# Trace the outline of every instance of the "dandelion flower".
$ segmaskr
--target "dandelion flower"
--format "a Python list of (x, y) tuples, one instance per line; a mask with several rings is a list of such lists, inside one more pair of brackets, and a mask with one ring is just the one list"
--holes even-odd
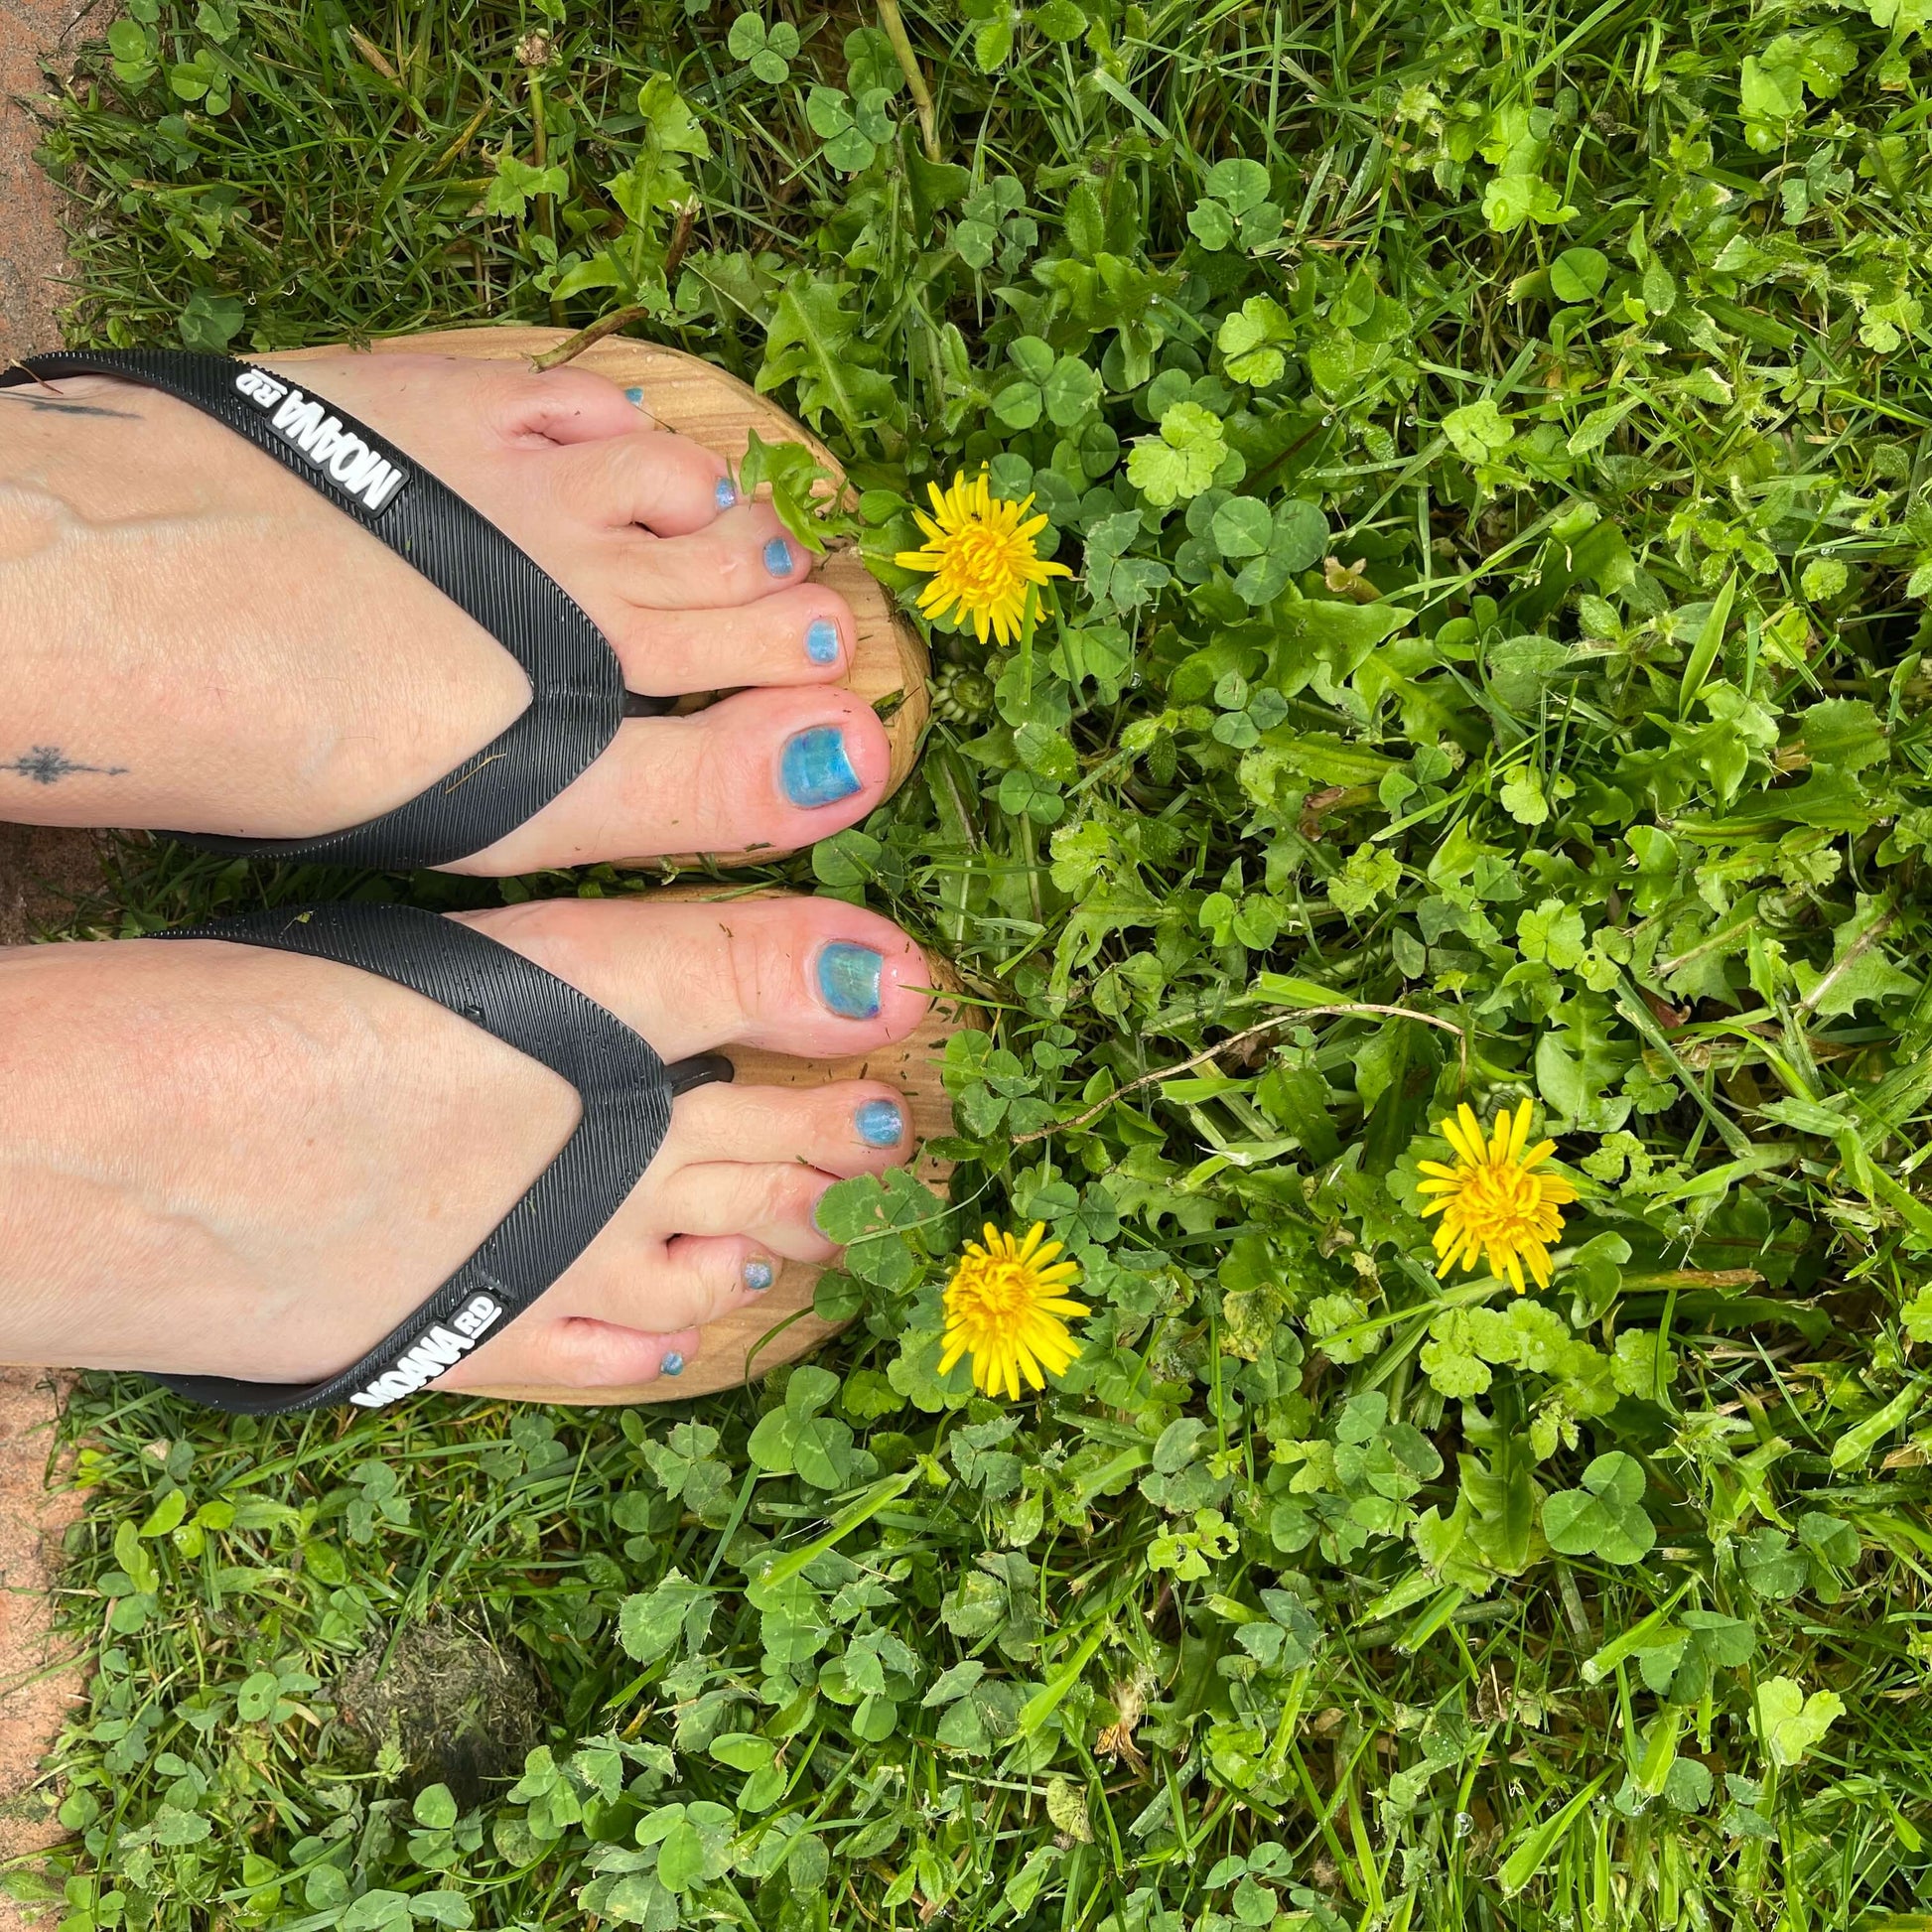
[(1063, 1317), (1086, 1315), (1088, 1307), (1063, 1295), (1079, 1275), (1071, 1261), (1053, 1262), (1062, 1244), (1043, 1241), (1044, 1225), (1036, 1222), (1024, 1238), (985, 1225), (984, 1244), (968, 1243), (945, 1292), (945, 1327), (939, 1373), (946, 1374), (964, 1356), (971, 1355), (973, 1383), (984, 1393), (1021, 1398), (1024, 1381), (1036, 1389), (1044, 1388), (1046, 1374), (1061, 1375), (1080, 1352)]
[(942, 618), (954, 610), (962, 622), (969, 619), (980, 643), (990, 634), (1003, 646), (1020, 634), (1034, 590), (1053, 576), (1071, 576), (1066, 566), (1038, 559), (1035, 539), (1049, 519), (1043, 514), (1030, 516), (1034, 495), (1018, 503), (992, 494), (985, 472), (971, 483), (959, 473), (950, 489), (942, 492), (936, 483), (928, 484), (934, 515), (912, 512), (927, 540), (922, 549), (898, 552), (894, 561), (901, 568), (933, 574), (916, 601), (927, 618)]
[(1475, 1115), (1466, 1103), (1437, 1125), (1457, 1157), (1453, 1167), (1424, 1160), (1421, 1191), (1435, 1196), (1421, 1212), (1444, 1214), (1433, 1241), (1444, 1273), (1459, 1264), (1468, 1271), (1484, 1259), (1494, 1276), (1507, 1279), (1519, 1294), (1526, 1292), (1524, 1265), (1539, 1287), (1548, 1287), (1552, 1274), (1549, 1247), (1562, 1233), (1561, 1207), (1578, 1199), (1576, 1189), (1563, 1178), (1533, 1172), (1556, 1150), (1551, 1140), (1526, 1148), (1533, 1109), (1526, 1098), (1513, 1114), (1498, 1112), (1487, 1142)]

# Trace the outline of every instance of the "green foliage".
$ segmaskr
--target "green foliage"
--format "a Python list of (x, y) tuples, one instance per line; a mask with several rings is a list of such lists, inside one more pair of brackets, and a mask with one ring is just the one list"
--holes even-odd
[[(1252, 1928), (1857, 1927), (1908, 1923), (1932, 1891), (1924, 1723), (1931, 1216), (1919, 1154), (1932, 1097), (1925, 870), (1932, 829), (1929, 76), (1922, 5), (1350, 10), (980, 4), (904, 20), (933, 100), (936, 159), (884, 27), (767, 11), (223, 6), (133, 0), (53, 116), (49, 149), (76, 199), (75, 338), (259, 349), (490, 318), (584, 326), (621, 304), (805, 416), (846, 463), (856, 500), (834, 506), (797, 446), (756, 444), (744, 468), (806, 542), (855, 541), (889, 583), (929, 483), (978, 473), (1048, 517), (1041, 548), (1076, 571), (1012, 651), (931, 635), (947, 706), (910, 784), (864, 825), (756, 877), (872, 903), (957, 963), (993, 1026), (947, 1046), (954, 1206), (902, 1175), (834, 1188), (824, 1213), (849, 1252), (818, 1298), (848, 1333), (810, 1364), (682, 1413), (419, 1406), (343, 1426), (210, 1421), (133, 1382), (90, 1384), (73, 1416), (88, 1500), (65, 1599), (98, 1667), (60, 1755), (72, 1928), (600, 1923), (1189, 1932)], [(542, 1668), (543, 1737), (476, 1789), (352, 1729), (344, 1671), (437, 1603)], [(1529, 1099), (1574, 1185), (1550, 1291), (1519, 1299), (1479, 1271), (1439, 1279), (1417, 1184), (1445, 1113)], [(937, 1373), (947, 1262), (984, 1219), (1045, 1224), (1083, 1268), (1084, 1353), (1046, 1397), (1006, 1408)], [(122, 857), (129, 931), (342, 884), (142, 849)], [(605, 869), (506, 888), (621, 897), (650, 882)], [(494, 889), (428, 877), (371, 888), (472, 906)]]

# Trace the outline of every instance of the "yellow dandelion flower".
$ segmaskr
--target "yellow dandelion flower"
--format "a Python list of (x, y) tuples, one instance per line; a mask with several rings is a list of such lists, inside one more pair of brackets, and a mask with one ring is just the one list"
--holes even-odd
[(1525, 1293), (1524, 1264), (1540, 1288), (1551, 1281), (1550, 1245), (1558, 1239), (1563, 1223), (1559, 1208), (1577, 1200), (1577, 1191), (1566, 1179), (1533, 1172), (1556, 1150), (1552, 1140), (1526, 1147), (1533, 1109), (1526, 1098), (1513, 1114), (1498, 1112), (1487, 1143), (1474, 1113), (1466, 1103), (1438, 1126), (1457, 1157), (1453, 1167), (1424, 1160), (1418, 1166), (1427, 1176), (1420, 1191), (1437, 1196), (1422, 1207), (1423, 1214), (1443, 1213), (1433, 1241), (1444, 1273), (1459, 1264), (1468, 1271), (1485, 1259), (1493, 1275), (1509, 1280), (1518, 1294)]
[(912, 512), (927, 540), (922, 549), (898, 552), (894, 561), (903, 569), (934, 573), (916, 601), (928, 618), (943, 618), (956, 609), (961, 621), (970, 619), (978, 640), (984, 644), (990, 631), (1001, 646), (1020, 635), (1034, 589), (1052, 577), (1072, 575), (1064, 565), (1038, 559), (1035, 539), (1047, 522), (1045, 514), (1028, 515), (1035, 499), (1032, 493), (1019, 503), (992, 494), (985, 472), (971, 483), (960, 473), (948, 491), (928, 483), (934, 515)]
[(984, 1244), (968, 1243), (944, 1294), (946, 1320), (939, 1371), (943, 1376), (964, 1356), (970, 1355), (974, 1384), (984, 1393), (1021, 1398), (1024, 1381), (1036, 1389), (1044, 1388), (1046, 1374), (1061, 1375), (1080, 1352), (1063, 1318), (1088, 1314), (1088, 1307), (1061, 1294), (1077, 1280), (1078, 1267), (1070, 1261), (1053, 1262), (1062, 1244), (1043, 1241), (1044, 1224), (1035, 1223), (1024, 1238), (985, 1225)]

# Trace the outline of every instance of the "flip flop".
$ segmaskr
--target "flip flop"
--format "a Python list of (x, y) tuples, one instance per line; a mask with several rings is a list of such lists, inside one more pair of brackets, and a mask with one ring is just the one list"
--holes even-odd
[[(341, 1404), (378, 1410), (421, 1390), (528, 1310), (589, 1246), (630, 1193), (660, 1147), (677, 1094), (743, 1074), (756, 1083), (805, 1087), (856, 1077), (882, 1077), (906, 1093), (914, 1135), (922, 1142), (949, 1131), (952, 1118), (937, 1066), (946, 1038), (963, 1022), (935, 1005), (912, 1035), (892, 1046), (845, 1060), (802, 1060), (751, 1050), (701, 1055), (666, 1066), (641, 1036), (581, 992), (472, 927), (407, 906), (342, 902), (259, 913), (166, 934), (290, 951), (357, 967), (429, 997), (568, 1079), (582, 1097), (582, 1116), (569, 1141), (467, 1262), (381, 1341), (342, 1372), (307, 1384), (262, 1384), (228, 1378), (164, 1374), (156, 1378), (183, 1396), (234, 1414), (281, 1414)], [(814, 1348), (836, 1330), (811, 1311), (819, 1267), (788, 1261), (757, 1306), (735, 1311), (702, 1329), (700, 1350), (680, 1377), (636, 1386), (589, 1390), (507, 1385), (470, 1392), (512, 1399), (597, 1405), (681, 1401), (739, 1385)], [(675, 897), (721, 899), (769, 896), (708, 889)], [(924, 1159), (916, 1170), (929, 1181), (944, 1179), (946, 1165)]]
[[(523, 551), (407, 454), (319, 395), (245, 362), (184, 350), (65, 351), (28, 357), (0, 370), (0, 388), (79, 373), (105, 374), (160, 389), (201, 409), (273, 457), (422, 573), (510, 652), (531, 682), (532, 703), (501, 735), (415, 798), (363, 824), (310, 839), (258, 840), (204, 834), (170, 835), (197, 848), (234, 855), (403, 869), (446, 865), (487, 848), (535, 815), (602, 756), (624, 718), (692, 708), (692, 703), (627, 694), (615, 652), (586, 615)], [(826, 448), (776, 406), (726, 372), (683, 352), (627, 339), (608, 338), (573, 361), (642, 394), (645, 416), (737, 463), (755, 429), (763, 441), (802, 443), (844, 487), (843, 472)], [(853, 550), (826, 557), (817, 575), (846, 598), (856, 619), (853, 659), (841, 684), (883, 711), (891, 750), (887, 795), (910, 774), (928, 713), (924, 644)], [(375, 341), (369, 349), (526, 362), (567, 338), (567, 331), (486, 326)], [(753, 853), (704, 855), (718, 863), (760, 863), (786, 855), (767, 847)], [(341, 352), (341, 345), (297, 351), (293, 360)]]

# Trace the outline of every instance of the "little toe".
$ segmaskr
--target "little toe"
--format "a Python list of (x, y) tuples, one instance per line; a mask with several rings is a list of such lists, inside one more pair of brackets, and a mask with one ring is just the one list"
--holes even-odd
[(655, 419), (614, 382), (589, 370), (567, 366), (541, 372), (516, 371), (514, 380), (505, 384), (496, 405), (497, 430), (508, 440), (573, 447), (633, 435), (640, 429), (655, 429)]
[(616, 1389), (677, 1376), (702, 1348), (702, 1338), (696, 1326), (663, 1332), (641, 1330), (583, 1315), (546, 1316), (539, 1308), (441, 1377), (434, 1386), (446, 1392), (485, 1392), (514, 1387), (575, 1390)]

